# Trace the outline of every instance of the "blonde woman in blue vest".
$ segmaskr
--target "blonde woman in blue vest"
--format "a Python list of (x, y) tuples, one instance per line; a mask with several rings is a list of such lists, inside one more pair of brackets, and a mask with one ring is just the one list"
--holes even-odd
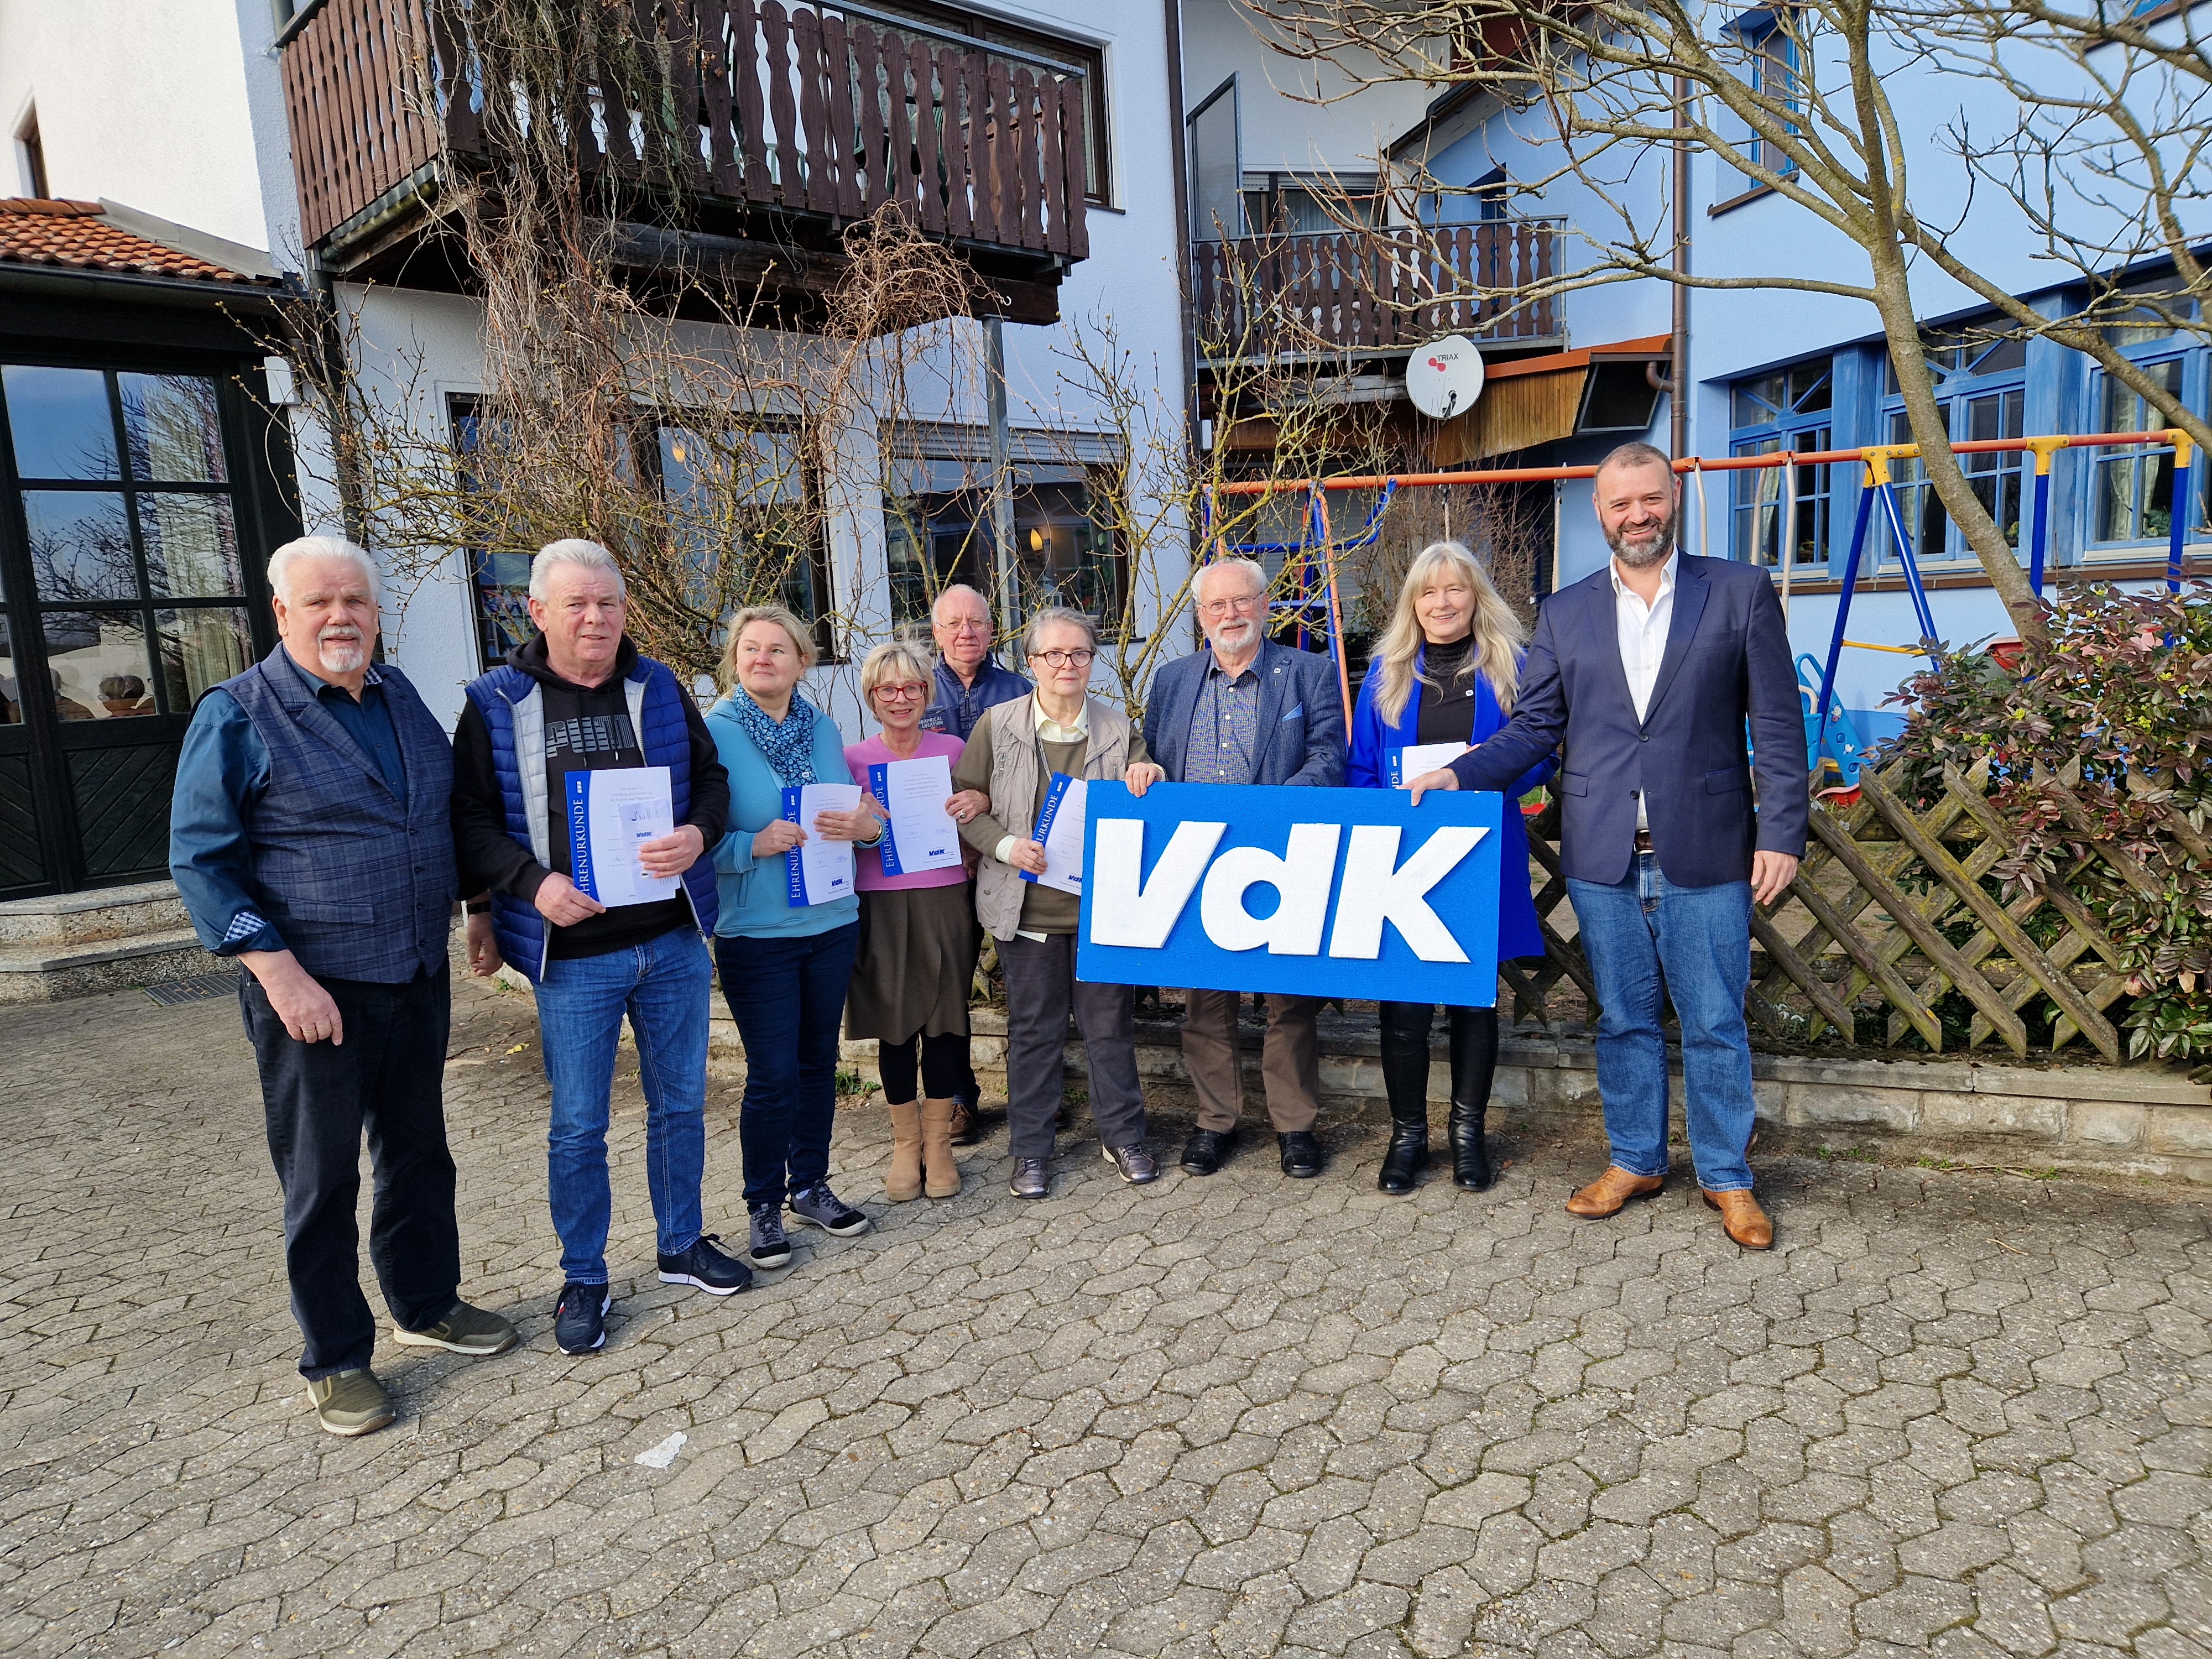
[[(1362, 687), (1353, 718), (1346, 782), (1352, 787), (1389, 787), (1391, 750), (1437, 744), (1480, 744), (1505, 724), (1516, 702), (1526, 629), (1466, 546), (1442, 541), (1425, 548), (1411, 565)], [(1380, 1191), (1411, 1193), (1428, 1160), (1429, 1034), (1435, 1010), (1428, 1004), (1388, 1001), (1380, 1004), (1381, 1060), (1393, 1121), (1392, 1138), (1377, 1179)], [(1447, 1009), (1451, 1095), (1448, 1129), (1455, 1185), (1469, 1191), (1487, 1188), (1492, 1177), (1485, 1142), (1486, 1109), (1497, 1054), (1498, 1019), (1494, 1008)], [(1545, 948), (1528, 880), (1527, 836), (1516, 802), (1550, 777), (1554, 763), (1548, 757), (1520, 779), (1508, 793), (1501, 843), (1498, 959), (1541, 954)]]

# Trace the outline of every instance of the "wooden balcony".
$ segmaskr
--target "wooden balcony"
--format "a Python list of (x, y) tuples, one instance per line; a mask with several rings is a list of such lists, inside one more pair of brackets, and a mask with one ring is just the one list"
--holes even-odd
[[(653, 179), (680, 176), (688, 228), (680, 239), (685, 258), (719, 252), (740, 270), (755, 264), (774, 285), (817, 289), (836, 278), (840, 231), (894, 201), (924, 233), (959, 248), (1017, 321), (1055, 321), (1060, 277), (1087, 253), (1084, 70), (846, 5), (831, 9), (773, 0), (629, 0), (660, 49), (650, 70), (597, 74), (554, 118), (566, 123), (580, 171), (613, 200)], [(304, 238), (337, 272), (401, 279), (427, 264), (412, 234), (453, 168), (493, 158), (483, 110), (489, 75), (470, 33), (469, 0), (309, 0), (278, 39)], [(637, 246), (680, 251), (656, 230), (630, 239)], [(674, 127), (642, 112), (679, 112)]]
[(1559, 226), (1553, 221), (1516, 219), (1375, 232), (1260, 237), (1198, 243), (1193, 246), (1194, 323), (1200, 358), (1206, 362), (1390, 356), (1447, 334), (1460, 333), (1483, 343), (1544, 346), (1564, 337), (1556, 300), (1547, 297), (1516, 307), (1510, 295), (1553, 275)]

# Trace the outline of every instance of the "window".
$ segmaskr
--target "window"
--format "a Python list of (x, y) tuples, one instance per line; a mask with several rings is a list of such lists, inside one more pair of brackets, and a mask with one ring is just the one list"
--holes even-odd
[[(1097, 618), (1110, 630), (1120, 615), (1126, 590), (1123, 550), (1116, 545), (1111, 501), (1119, 469), (1055, 459), (1016, 461), (1012, 466), (1013, 563), (1018, 587), (1015, 622), (1047, 605), (1064, 605)], [(895, 490), (885, 497), (885, 523), (893, 619), (897, 623), (925, 620), (937, 592), (957, 581), (992, 595), (999, 587), (988, 465), (971, 459), (915, 458), (898, 463)]]
[[(1786, 448), (1794, 453), (1812, 453), (1832, 448), (1832, 407), (1833, 380), (1832, 359), (1821, 358), (1736, 383), (1731, 392), (1731, 454), (1765, 455)], [(1779, 563), (1785, 516), (1783, 499), (1784, 470), (1779, 467), (1735, 473), (1732, 504), (1733, 558), (1773, 567)], [(1793, 469), (1796, 497), (1793, 566), (1820, 565), (1826, 561), (1833, 486), (1832, 468), (1824, 465)]]
[(20, 156), (20, 169), (26, 194), (33, 198), (48, 198), (50, 192), (46, 161), (36, 114), (34, 111), (27, 115), (17, 135)]
[[(1744, 54), (1738, 69), (1745, 85), (1794, 112), (1803, 108), (1797, 42), (1782, 21), (1779, 8), (1750, 12), (1731, 26)], [(1796, 171), (1788, 155), (1724, 106), (1717, 106), (1714, 118), (1717, 133), (1741, 153), (1746, 162), (1785, 177)], [(1769, 187), (1768, 180), (1750, 172), (1724, 167), (1716, 194), (1729, 200)]]
[(1233, 74), (1194, 107), (1187, 119), (1193, 241), (1218, 241), (1244, 234), (1241, 191), (1242, 178), (1237, 77)]
[[(814, 509), (817, 485), (799, 433), (784, 427), (728, 428), (696, 417), (677, 421), (642, 410), (632, 432), (632, 462), (642, 476), (657, 480), (666, 510), (665, 530), (690, 574), (684, 601), (714, 617), (763, 597), (772, 598), (813, 624), (824, 656), (833, 654), (830, 584), (819, 515)], [(471, 556), (482, 660), (488, 666), (535, 632), (527, 611), (530, 554), (477, 550)], [(464, 488), (471, 488), (465, 458), (477, 449), (490, 424), (473, 403), (456, 400), (453, 411), (456, 447), (462, 453)]]
[(1474, 181), (1474, 199), (1475, 216), (1486, 224), (1494, 224), (1505, 217), (1511, 204), (1513, 185), (1504, 167), (1494, 167)]
[[(2002, 320), (1991, 316), (1948, 329), (1923, 331), (1921, 340), (1951, 443), (2024, 436), (2026, 344), (2021, 339), (1996, 337)], [(1918, 459), (1902, 459), (1891, 465), (1902, 520), (1917, 562), (1972, 559), (1972, 548), (1954, 528)], [(2024, 546), (2025, 505), (2032, 459), (2023, 451), (1960, 454), (1958, 460), (1972, 489), (2016, 553)], [(1885, 359), (1884, 441), (1899, 446), (1914, 442), (1893, 364)], [(1869, 543), (1872, 558), (1897, 557), (1888, 532), (1878, 520)]]
[[(2191, 341), (2178, 337), (2177, 322), (2194, 322), (2198, 308), (2178, 278), (2169, 275), (2123, 284), (2106, 298), (2105, 307), (2112, 319), (2105, 327), (2106, 338), (2125, 352), (2164, 393), (2201, 410), (2206, 404), (2206, 353), (2179, 349)], [(2151, 445), (2096, 450), (2092, 465), (2088, 538), (2092, 545), (2119, 549), (2130, 544), (2166, 543), (2172, 528), (2174, 456), (2172, 451)], [(2101, 430), (2112, 433), (2161, 430), (2169, 423), (2154, 404), (2110, 374), (2100, 372), (2093, 381), (2093, 403)], [(2207, 458), (2198, 453), (2192, 469), (2196, 501), (2188, 532), (2200, 534), (2207, 526)], [(2124, 309), (2131, 298), (2141, 302)]]
[[(0, 388), (27, 548), (31, 592), (9, 593), (0, 625), (41, 638), (44, 671), (57, 718), (64, 722), (188, 715), (203, 691), (246, 668), (255, 658), (222, 430), (219, 383), (210, 376), (10, 364), (0, 370)], [(0, 665), (0, 725), (21, 723), (27, 689), (17, 683), (12, 656)]]
[(1323, 175), (1274, 172), (1248, 173), (1243, 176), (1243, 215), (1247, 235), (1327, 235), (1341, 231), (1343, 217), (1369, 227), (1381, 223), (1382, 200), (1376, 178), (1373, 174)]
[[(2166, 540), (2171, 534), (2175, 458), (2172, 449), (2140, 446), (2095, 451), (2092, 539), (2101, 544)], [(2097, 376), (2101, 429), (2115, 433), (2163, 429), (2163, 418), (2148, 401), (2109, 374)], [(2185, 362), (2177, 356), (2143, 367), (2162, 390), (2177, 396), (2183, 392)], [(2205, 528), (2204, 458), (2196, 457), (2195, 475), (2199, 485), (2194, 532)]]
[(948, 33), (1083, 70), (1086, 93), (1085, 129), (1089, 201), (1103, 204), (1110, 201), (1109, 110), (1102, 49), (1092, 44), (1010, 25), (981, 14), (927, 0), (869, 0), (869, 11), (911, 20)]

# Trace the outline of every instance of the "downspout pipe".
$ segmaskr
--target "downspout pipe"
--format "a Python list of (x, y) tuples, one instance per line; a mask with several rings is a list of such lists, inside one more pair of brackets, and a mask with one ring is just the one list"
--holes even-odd
[[(1672, 267), (1678, 279), (1672, 285), (1669, 392), (1670, 422), (1669, 453), (1677, 461), (1690, 454), (1688, 411), (1690, 291), (1684, 279), (1690, 270), (1690, 150), (1686, 137), (1674, 140), (1672, 162), (1673, 230)], [(1686, 123), (1689, 94), (1686, 76), (1676, 76), (1673, 86), (1674, 113), (1678, 134)]]
[[(1174, 237), (1180, 299), (1187, 452), (1197, 465), (1203, 465), (1191, 262), (1191, 212), (1181, 0), (1163, 0), (1172, 143), (1172, 172), (1175, 218)], [(1197, 552), (1202, 539), (1201, 527), (1194, 521), (1188, 526), (1193, 551)]]

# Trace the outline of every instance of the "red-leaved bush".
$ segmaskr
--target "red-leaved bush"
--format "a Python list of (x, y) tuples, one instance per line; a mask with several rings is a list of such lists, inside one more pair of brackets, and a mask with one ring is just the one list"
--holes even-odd
[[(2134, 1000), (2126, 1017), (2131, 1056), (2184, 1058), (2212, 1054), (2212, 842), (2204, 832), (2212, 800), (2212, 584), (2196, 582), (2184, 593), (2120, 592), (2101, 586), (2070, 590), (2050, 612), (2050, 646), (2027, 647), (2014, 674), (1980, 651), (1947, 653), (1890, 699), (1905, 705), (1905, 728), (1882, 746), (1880, 761), (1902, 760), (1909, 798), (1923, 806), (1941, 793), (1945, 762), (1964, 771), (1987, 756), (1990, 799), (2012, 834), (2012, 846), (1993, 871), (2008, 896), (2059, 881), (2082, 900), (2120, 951)], [(2112, 849), (2140, 872), (2132, 882), (2100, 848)]]

